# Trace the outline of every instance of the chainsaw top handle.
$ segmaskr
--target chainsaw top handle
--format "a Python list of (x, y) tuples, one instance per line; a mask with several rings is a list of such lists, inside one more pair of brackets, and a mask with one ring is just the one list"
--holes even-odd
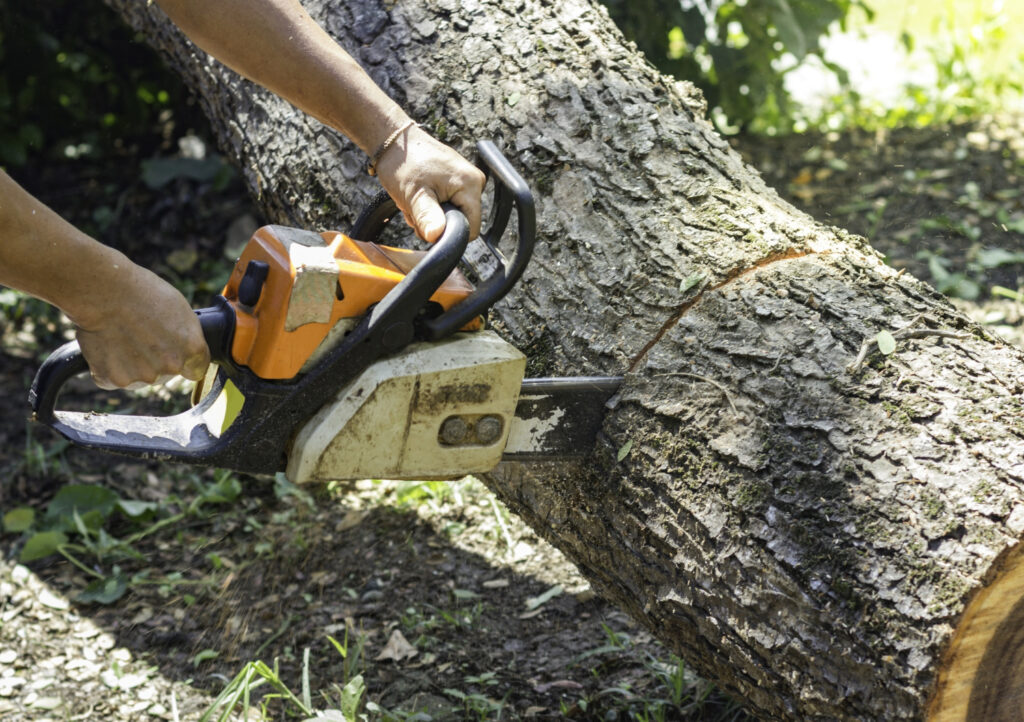
[[(421, 335), (427, 340), (437, 340), (447, 337), (476, 317), (483, 314), (498, 301), (505, 296), (522, 275), (532, 254), (536, 236), (536, 220), (534, 199), (526, 182), (492, 141), (478, 141), (478, 167), (495, 183), (490, 226), (481, 232), (480, 239), (486, 246), (496, 262), (495, 270), (476, 287), (475, 291), (457, 305), (435, 318), (421, 320)], [(385, 191), (381, 191), (355, 221), (349, 235), (356, 240), (376, 241), (385, 226), (398, 212), (397, 206)], [(514, 206), (518, 222), (517, 243), (511, 257), (507, 258), (497, 246), (505, 232)]]

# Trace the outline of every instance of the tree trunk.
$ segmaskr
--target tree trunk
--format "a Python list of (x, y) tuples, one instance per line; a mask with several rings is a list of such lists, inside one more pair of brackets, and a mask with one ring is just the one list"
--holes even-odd
[[(530, 375), (626, 374), (627, 381), (609, 413), (594, 460), (584, 469), (499, 469), (488, 482), (501, 499), (577, 563), (601, 594), (621, 606), (708, 677), (741, 696), (757, 714), (772, 718), (977, 719), (1017, 718), (1024, 667), (1016, 642), (1024, 615), (1024, 564), (1015, 549), (1024, 529), (1024, 356), (973, 327), (930, 288), (885, 266), (863, 240), (818, 224), (780, 200), (708, 125), (698, 91), (655, 73), (591, 0), (390, 0), (306, 1), (309, 10), (395, 99), (443, 140), (469, 153), (476, 138), (496, 139), (534, 188), (538, 203), (540, 243), (523, 281), (493, 314), (506, 335), (530, 356)], [(374, 188), (362, 171), (364, 157), (349, 142), (195, 51), (151, 4), (108, 0), (158, 47), (198, 94), (225, 151), (235, 159), (271, 219), (312, 228), (344, 228)], [(884, 357), (873, 345), (861, 369), (851, 367), (863, 344), (885, 331), (896, 332), (896, 350)]]

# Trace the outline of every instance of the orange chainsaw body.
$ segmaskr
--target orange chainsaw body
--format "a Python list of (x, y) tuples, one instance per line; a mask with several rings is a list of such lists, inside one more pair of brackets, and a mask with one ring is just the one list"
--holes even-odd
[[(265, 226), (255, 232), (236, 265), (222, 293), (236, 311), (236, 324), (230, 353), (234, 361), (266, 380), (283, 380), (295, 377), (337, 324), (348, 322), (351, 327), (405, 277), (427, 252), (390, 247), (356, 240), (337, 232), (319, 233), (321, 243), (310, 243), (309, 232), (301, 245), (289, 237), (295, 231), (278, 226)], [(457, 268), (436, 291), (430, 300), (446, 311), (474, 291), (472, 285)], [(252, 261), (264, 262), (268, 267), (257, 302), (251, 307), (239, 301), (239, 287)], [(314, 252), (319, 279), (308, 286), (316, 291), (297, 293), (303, 273), (311, 273), (304, 259)], [(336, 283), (327, 288), (330, 263), (336, 265)], [(463, 330), (478, 330), (483, 327), (483, 317), (478, 317)], [(296, 316), (300, 304), (305, 309)]]

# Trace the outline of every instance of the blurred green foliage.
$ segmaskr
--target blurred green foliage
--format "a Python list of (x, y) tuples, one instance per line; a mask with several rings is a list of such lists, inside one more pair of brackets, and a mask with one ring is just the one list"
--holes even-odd
[(0, 1), (0, 165), (19, 166), (43, 157), (104, 156), (120, 145), (140, 145), (148, 155), (162, 140), (160, 129), (174, 115), (189, 111), (188, 96), (180, 81), (162, 65), (155, 53), (100, 0), (80, 0), (68, 3)]
[(1020, 102), (1024, 92), (1024, 50), (1013, 18), (999, 8), (986, 8), (977, 4), (970, 15), (954, 17), (951, 3), (947, 3), (947, 12), (935, 19), (928, 29), (902, 30), (900, 40), (908, 57), (916, 52), (927, 59), (927, 64), (935, 73), (927, 82), (908, 82), (900, 99), (886, 105), (848, 86), (832, 100), (820, 118), (810, 118), (808, 123), (799, 123), (797, 127), (817, 124), (833, 130), (854, 127), (872, 130), (880, 128), (921, 127), (961, 122), (995, 113)]
[[(187, 93), (179, 80), (163, 67), (156, 55), (100, 0), (83, 0), (73, 3), (0, 2), (0, 165), (19, 166), (39, 157), (103, 157), (119, 144), (138, 145), (150, 156), (161, 139), (160, 127), (171, 113), (179, 114), (188, 108)], [(819, 40), (834, 22), (842, 27), (855, 7), (870, 13), (860, 0), (601, 0), (620, 27), (663, 72), (694, 81), (704, 92), (721, 130), (786, 131), (793, 115), (783, 81), (786, 72), (808, 55), (820, 55)]]
[[(792, 113), (784, 82), (785, 73), (811, 54), (821, 57), (820, 40), (834, 23), (845, 29), (847, 19), (856, 8), (871, 16), (871, 10), (860, 0), (601, 0), (626, 36), (636, 44), (661, 71), (694, 82), (702, 89), (717, 123), (722, 130), (785, 131)], [(841, 77), (845, 76), (841, 68), (832, 68)]]

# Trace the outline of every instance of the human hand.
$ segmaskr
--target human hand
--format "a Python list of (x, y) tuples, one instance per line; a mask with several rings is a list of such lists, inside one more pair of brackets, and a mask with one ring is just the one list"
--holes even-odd
[(432, 243), (440, 238), (445, 228), (445, 215), (439, 203), (449, 201), (461, 209), (469, 223), (471, 240), (479, 235), (481, 220), (481, 196), (486, 179), (482, 172), (456, 152), (417, 127), (410, 127), (377, 161), (376, 172), (383, 186), (391, 196), (409, 224), (421, 238)]
[(98, 289), (77, 304), (78, 312), (72, 315), (77, 327), (77, 338), (96, 384), (102, 388), (135, 387), (159, 382), (161, 378), (178, 374), (195, 381), (202, 378), (210, 362), (209, 353), (198, 319), (186, 300), (176, 289), (153, 273), (126, 260), (117, 267), (118, 275), (114, 284)]

